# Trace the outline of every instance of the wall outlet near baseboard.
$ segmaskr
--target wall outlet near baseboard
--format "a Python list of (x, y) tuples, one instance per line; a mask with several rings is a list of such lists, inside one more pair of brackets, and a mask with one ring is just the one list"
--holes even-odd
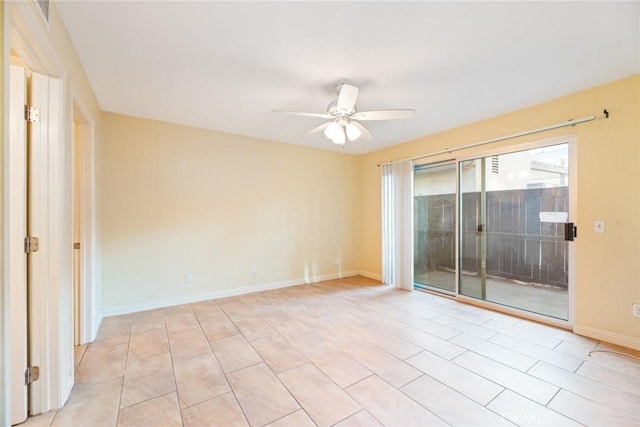
[(633, 303), (632, 306), (632, 310), (633, 316), (638, 317), (640, 317), (640, 304), (636, 303)]
[(188, 273), (189, 274), (185, 274), (185, 284), (191, 284), (193, 279), (192, 274)]

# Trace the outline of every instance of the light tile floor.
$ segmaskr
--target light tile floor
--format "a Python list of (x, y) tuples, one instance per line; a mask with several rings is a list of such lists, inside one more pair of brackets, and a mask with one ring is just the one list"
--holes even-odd
[(96, 342), (76, 349), (76, 384), (65, 408), (28, 419), (27, 426), (315, 426), (405, 426), (457, 425), (462, 426), (545, 425), (640, 426), (640, 363), (634, 359), (605, 352), (587, 353), (593, 349), (624, 351), (637, 356), (638, 352), (606, 344), (554, 328), (426, 293), (398, 291), (361, 277), (343, 279), (108, 318), (104, 320)]

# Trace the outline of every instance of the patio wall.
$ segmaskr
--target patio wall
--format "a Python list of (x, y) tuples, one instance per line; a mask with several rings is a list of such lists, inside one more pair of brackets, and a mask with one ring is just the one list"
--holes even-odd
[[(562, 224), (540, 222), (539, 215), (540, 211), (566, 211), (568, 203), (567, 186), (558, 188), (530, 189), (487, 192), (487, 274), (532, 283), (544, 284), (566, 289), (568, 281), (567, 272), (567, 256)], [(455, 269), (455, 227), (454, 222), (455, 194), (428, 196), (415, 197), (415, 218), (418, 230), (415, 242), (416, 254), (426, 254), (426, 256), (416, 256), (416, 272), (428, 269)], [(464, 271), (480, 273), (480, 235), (477, 231), (480, 208), (480, 192), (464, 193), (461, 215), (462, 228), (461, 266)]]

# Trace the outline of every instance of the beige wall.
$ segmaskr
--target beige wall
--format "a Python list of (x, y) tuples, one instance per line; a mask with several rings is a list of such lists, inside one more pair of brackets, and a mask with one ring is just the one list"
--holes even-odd
[[(98, 179), (103, 257), (104, 306), (107, 312), (123, 307), (192, 297), (196, 295), (257, 289), (261, 286), (291, 281), (313, 280), (339, 274), (334, 260), (340, 252), (343, 272), (357, 272), (358, 191), (359, 187), (357, 158), (353, 156), (113, 114), (103, 113), (104, 129), (98, 159), (99, 174)], [(193, 284), (185, 284), (185, 274), (193, 274)], [(254, 278), (250, 272), (253, 265), (257, 271)]]
[[(637, 75), (539, 105), (365, 155), (360, 158), (361, 191), (360, 195), (361, 211), (360, 232), (359, 269), (380, 275), (381, 267), (380, 206), (380, 173), (378, 163), (406, 158), (493, 138), (574, 118), (601, 114), (605, 107), (611, 114), (610, 118), (499, 143), (494, 147), (511, 145), (573, 133), (577, 134), (578, 156), (578, 201), (577, 224), (580, 237), (574, 242), (577, 246), (576, 289), (576, 325), (584, 332), (585, 328), (640, 339), (640, 319), (631, 315), (631, 302), (640, 302), (640, 172), (640, 142), (639, 121), (640, 76)], [(606, 234), (594, 234), (593, 220), (606, 220)], [(461, 151), (461, 155), (487, 150), (487, 146)]]

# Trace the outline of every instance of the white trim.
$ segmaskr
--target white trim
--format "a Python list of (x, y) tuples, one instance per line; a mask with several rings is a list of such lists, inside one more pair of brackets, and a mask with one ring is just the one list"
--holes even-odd
[[(9, 285), (5, 278), (6, 271), (3, 267), (6, 254), (6, 231), (3, 227), (3, 243), (0, 247), (0, 271), (2, 271), (0, 287), (0, 426), (10, 425), (11, 409), (10, 374), (11, 358), (10, 345), (9, 310)], [(0, 219), (0, 226), (4, 227), (6, 219), (4, 213), (7, 204), (4, 187), (7, 162), (5, 153), (8, 139), (9, 109), (9, 97), (6, 92), (9, 86), (9, 42), (8, 29), (9, 25), (8, 12), (8, 2), (1, 2), (0, 7), (2, 9), (0, 27), (1, 34), (0, 39), (1, 43), (2, 65), (0, 76), (2, 87), (0, 91), (2, 95), (2, 121), (0, 141), (0, 148), (3, 154), (2, 165), (0, 171), (3, 175), (2, 183), (3, 187), (0, 191), (2, 197)]]
[(95, 318), (93, 321), (92, 327), (96, 334), (99, 329), (104, 318), (104, 315), (102, 310), (100, 310), (97, 314)]
[(48, 40), (48, 36), (42, 28), (42, 20), (38, 15), (42, 14), (37, 4), (33, 1), (12, 1), (3, 3), (10, 5), (8, 6), (10, 26), (9, 31), (10, 46), (16, 50), (21, 58), (30, 70), (43, 73), (56, 78), (63, 78), (65, 74), (64, 68)]
[(8, 127), (10, 136), (5, 140), (4, 155), (5, 160), (4, 173), (4, 235), (3, 239), (4, 257), (4, 271), (3, 282), (6, 286), (8, 323), (10, 327), (9, 338), (9, 364), (10, 368), (8, 379), (11, 386), (11, 424), (23, 423), (28, 416), (27, 399), (27, 390), (22, 373), (26, 369), (28, 360), (27, 345), (27, 255), (23, 252), (24, 239), (27, 234), (26, 212), (27, 206), (26, 200), (27, 172), (26, 124), (22, 111), (26, 102), (26, 70), (21, 66), (9, 65), (9, 85), (7, 89), (9, 120)]
[[(99, 305), (99, 288), (97, 270), (98, 261), (97, 252), (97, 234), (95, 200), (95, 121), (84, 106), (81, 101), (72, 91), (70, 106), (71, 110), (70, 116), (79, 119), (80, 130), (81, 134), (80, 141), (82, 145), (80, 152), (81, 156), (80, 187), (81, 197), (82, 226), (80, 239), (81, 243), (81, 296), (80, 344), (85, 344), (91, 342), (96, 338), (102, 317)], [(71, 162), (73, 168), (75, 172), (75, 163)], [(74, 158), (77, 153), (72, 149)], [(72, 196), (70, 202), (73, 203), (73, 194)]]
[(359, 271), (358, 274), (359, 275), (369, 279), (376, 280), (382, 282), (382, 276), (381, 274), (364, 271)]
[(104, 317), (108, 317), (173, 306), (221, 298), (236, 296), (277, 289), (296, 286), (307, 285), (312, 283), (349, 277), (358, 276), (358, 271), (350, 271), (352, 272), (335, 273), (313, 277), (311, 281), (304, 278), (246, 286), (225, 290), (178, 297), (137, 304), (107, 308), (103, 309)]
[(640, 350), (640, 338), (630, 336), (616, 333), (584, 325), (575, 325), (572, 330), (575, 334), (619, 345), (636, 350)]

